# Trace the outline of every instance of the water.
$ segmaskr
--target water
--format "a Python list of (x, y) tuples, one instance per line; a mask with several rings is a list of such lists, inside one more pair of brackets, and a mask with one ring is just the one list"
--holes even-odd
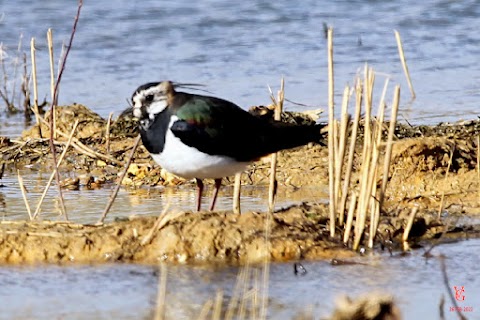
[[(439, 317), (438, 306), (441, 296), (445, 296), (445, 309), (446, 319), (457, 319), (455, 313), (450, 311), (452, 305), (445, 287), (437, 258), (426, 260), (421, 255), (424, 250), (418, 250), (410, 256), (392, 258), (386, 255), (362, 259), (363, 265), (332, 266), (327, 262), (303, 262), (308, 274), (304, 276), (294, 276), (292, 263), (277, 263), (271, 265), (269, 287), (269, 318), (274, 319), (290, 319), (306, 310), (312, 310), (315, 320), (331, 314), (335, 299), (344, 294), (354, 297), (371, 292), (385, 292), (393, 295), (405, 319), (434, 319)], [(157, 299), (158, 268), (138, 265), (102, 265), (98, 266), (74, 266), (0, 267), (0, 299), (2, 303), (1, 319), (60, 319), (64, 318), (73, 319), (151, 319)], [(209, 268), (205, 267), (169, 266), (167, 272), (166, 319), (196, 319), (207, 299), (213, 299), (217, 290), (222, 289), (227, 300), (231, 297), (239, 269), (232, 267)], [(477, 269), (480, 259), (476, 253), (480, 248), (480, 239), (439, 246), (432, 253), (446, 255), (447, 270), (452, 292), (454, 286), (464, 286), (465, 300), (457, 303), (463, 307), (473, 307), (473, 311), (464, 313), (470, 319), (480, 319), (478, 304), (480, 297), (480, 280)]]
[[(61, 84), (60, 104), (83, 103), (105, 117), (112, 111), (119, 115), (136, 87), (146, 82), (167, 79), (205, 84), (212, 94), (232, 101), (244, 108), (254, 105), (270, 103), (267, 84), (276, 92), (282, 75), (286, 77), (286, 98), (309, 107), (286, 103), (287, 110), (327, 107), (327, 59), (323, 23), (334, 27), (336, 103), (340, 105), (340, 95), (346, 83), (351, 83), (366, 61), (377, 71), (377, 87), (382, 87), (386, 74), (392, 78), (387, 100), (391, 100), (394, 83), (402, 86), (400, 120), (425, 124), (474, 118), (479, 115), (480, 77), (478, 58), (480, 51), (480, 7), (476, 1), (313, 1), (239, 1), (235, 3), (216, 0), (188, 1), (116, 0), (85, 1), (73, 46)], [(154, 268), (136, 265), (105, 265), (101, 266), (72, 266), (0, 267), (0, 283), (1, 319), (101, 318), (142, 319), (151, 318), (156, 299), (157, 277)], [(383, 258), (367, 260), (368, 265), (333, 267), (326, 262), (304, 262), (309, 274), (303, 277), (294, 277), (291, 264), (272, 264), (270, 278), (271, 318), (290, 318), (311, 305), (317, 319), (330, 313), (336, 296), (343, 293), (354, 295), (378, 289), (395, 295), (405, 319), (437, 318), (439, 297), (446, 293), (436, 259), (425, 262), (420, 251), (409, 257), (400, 259)], [(49, 27), (54, 29), (55, 55), (58, 62), (62, 43), (68, 41), (76, 9), (75, 1), (50, 0), (46, 1), (0, 0), (0, 41), (6, 54), (4, 62), (10, 76), (7, 85), (18, 89), (19, 81), (12, 76), (19, 36), (23, 35), (22, 50), (28, 53), (30, 37), (36, 37), (40, 101), (49, 95), (49, 71), (45, 34)], [(204, 302), (213, 297), (218, 287), (230, 292), (239, 271), (235, 268), (209, 269), (184, 266), (171, 266), (168, 278), (167, 312), (171, 318), (186, 319), (197, 317)], [(451, 284), (466, 287), (466, 305), (473, 307), (474, 312), (465, 314), (471, 319), (480, 318), (478, 311), (479, 291), (478, 262), (479, 239), (436, 248), (449, 257), (447, 261)], [(152, 207), (161, 208), (166, 191), (156, 188), (139, 192), (122, 191), (112, 210), (117, 217), (141, 213), (154, 214)], [(107, 190), (66, 192), (67, 206), (73, 220), (83, 222), (96, 221), (108, 194)], [(6, 186), (0, 189), (0, 207), (3, 219), (25, 218), (26, 214), (14, 176), (8, 175), (1, 182)], [(417, 98), (412, 103), (398, 55), (393, 29), (400, 31)], [(18, 136), (24, 127), (20, 117), (7, 117), (0, 111), (0, 135)], [(194, 207), (194, 188), (177, 189), (176, 207), (186, 209)], [(46, 178), (33, 174), (25, 180), (35, 204)], [(257, 194), (242, 198), (242, 203), (255, 210), (265, 208), (265, 199)], [(229, 190), (218, 203), (219, 209), (228, 209), (230, 205)], [(448, 309), (452, 304), (446, 299), (446, 319), (457, 318)], [(45, 203), (44, 212), (54, 212), (55, 203)], [(293, 199), (288, 194), (279, 204), (288, 204)]]
[[(121, 188), (108, 216), (107, 222), (117, 218), (125, 218), (134, 215), (158, 215), (168, 205), (171, 210), (189, 211), (194, 210), (196, 203), (197, 190), (193, 184), (174, 187), (144, 187), (137, 189)], [(79, 190), (63, 190), (64, 200), (70, 220), (80, 223), (95, 223), (100, 217), (113, 190), (114, 185), (107, 185), (99, 190), (90, 190), (83, 188)], [(16, 173), (8, 170), (1, 181), (0, 194), (0, 219), (11, 220), (28, 219), (28, 214), (18, 184)], [(290, 190), (286, 187), (279, 188), (276, 200), (276, 208), (285, 207), (301, 201), (316, 201), (327, 198), (327, 187), (323, 188), (315, 187), (306, 187), (296, 191)], [(34, 212), (43, 192), (51, 173), (37, 172), (25, 169), (20, 171), (28, 193), (28, 199), (32, 212)], [(268, 186), (242, 186), (241, 208), (245, 211), (266, 211), (268, 207)], [(41, 216), (46, 219), (58, 220), (59, 207), (57, 199), (58, 191), (54, 182), (47, 194), (42, 205)], [(233, 198), (233, 187), (224, 186), (220, 191), (216, 206), (216, 210), (232, 210)], [(204, 191), (203, 202), (203, 209), (208, 208), (213, 190), (213, 186), (208, 185)], [(69, 175), (63, 173), (61, 177), (65, 178)]]
[[(127, 106), (127, 101), (136, 87), (146, 82), (165, 79), (206, 84), (212, 94), (232, 101), (245, 108), (254, 105), (270, 103), (267, 84), (277, 90), (282, 74), (286, 79), (286, 98), (313, 107), (327, 107), (327, 59), (323, 23), (334, 27), (335, 79), (338, 105), (345, 83), (352, 84), (355, 74), (368, 62), (378, 72), (377, 85), (381, 89), (386, 73), (392, 78), (388, 96), (391, 100), (394, 83), (402, 86), (400, 117), (414, 123), (433, 123), (475, 118), (478, 114), (478, 100), (480, 93), (478, 56), (480, 52), (479, 16), (480, 8), (475, 1), (349, 1), (321, 2), (309, 0), (300, 3), (289, 1), (244, 1), (233, 4), (218, 0), (178, 1), (117, 0), (114, 6), (107, 0), (85, 2), (61, 87), (60, 103), (82, 102), (105, 117), (113, 110), (117, 114)], [(48, 27), (54, 28), (55, 52), (58, 61), (61, 45), (68, 40), (77, 8), (74, 1), (51, 0), (47, 1), (0, 0), (0, 41), (9, 55), (5, 64), (12, 64), (19, 37), (23, 34), (23, 49), (28, 51), (30, 37), (36, 37), (40, 99), (49, 95), (49, 67), (45, 36)], [(393, 29), (400, 31), (417, 98), (412, 104), (399, 58)], [(291, 110), (308, 108), (287, 103), (286, 107)]]

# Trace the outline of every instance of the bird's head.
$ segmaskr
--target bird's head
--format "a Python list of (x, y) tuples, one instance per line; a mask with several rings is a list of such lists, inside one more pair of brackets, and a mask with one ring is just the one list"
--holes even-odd
[(133, 115), (140, 120), (154, 120), (155, 116), (165, 110), (168, 106), (175, 92), (174, 85), (171, 81), (164, 81), (160, 82), (154, 82), (145, 84), (137, 88), (132, 97)]

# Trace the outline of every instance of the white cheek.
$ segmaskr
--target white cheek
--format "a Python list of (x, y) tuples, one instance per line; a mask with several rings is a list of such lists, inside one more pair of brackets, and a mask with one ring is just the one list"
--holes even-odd
[(150, 117), (162, 112), (167, 106), (167, 101), (165, 100), (160, 100), (153, 102), (148, 108), (148, 113)]

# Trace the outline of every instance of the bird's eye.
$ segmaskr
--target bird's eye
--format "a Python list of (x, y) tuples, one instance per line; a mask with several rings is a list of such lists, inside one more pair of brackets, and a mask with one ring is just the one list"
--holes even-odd
[(154, 96), (150, 94), (151, 95), (147, 95), (145, 98), (145, 101), (148, 102), (152, 102), (154, 98)]

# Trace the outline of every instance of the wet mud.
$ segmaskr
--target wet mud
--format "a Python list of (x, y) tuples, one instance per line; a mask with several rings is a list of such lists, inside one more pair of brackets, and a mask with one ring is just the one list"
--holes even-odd
[[(267, 257), (275, 261), (284, 261), (304, 259), (347, 259), (358, 255), (342, 243), (343, 230), (338, 230), (336, 238), (330, 238), (328, 230), (328, 206), (323, 203), (304, 203), (269, 214), (263, 212), (246, 212), (239, 214), (228, 212), (168, 212), (162, 218), (138, 216), (101, 225), (83, 225), (54, 221), (1, 221), (0, 226), (0, 263), (82, 263), (119, 261), (126, 262), (155, 263), (162, 261), (181, 263), (209, 263), (224, 262), (238, 264), (261, 262)], [(476, 218), (480, 212), (480, 191), (478, 137), (480, 133), (480, 120), (466, 122), (414, 127), (406, 125), (397, 125), (386, 197), (375, 243), (375, 250), (400, 250), (402, 233), (412, 207), (417, 206), (419, 210), (410, 235), (410, 241), (413, 246), (428, 246), (448, 238), (461, 239), (479, 236), (480, 228), (474, 224), (461, 224), (464, 217)], [(62, 182), (64, 188), (80, 189), (85, 188), (92, 189), (116, 183), (137, 134), (135, 122), (127, 111), (111, 123), (109, 133), (106, 132), (107, 121), (80, 104), (57, 109), (58, 134), (55, 146), (57, 153), (62, 152), (75, 120), (80, 120), (75, 137), (60, 167), (62, 174), (68, 173), (68, 178)], [(277, 178), (280, 192), (296, 194), (306, 187), (328, 190), (328, 153), (327, 148), (314, 144), (280, 152), (278, 158)], [(0, 137), (1, 163), (6, 165), (6, 171), (27, 166), (33, 169), (51, 172), (53, 165), (48, 139), (49, 126), (33, 126), (22, 134), (22, 138)], [(174, 188), (181, 184), (194, 184), (170, 174), (157, 166), (144, 148), (140, 145), (123, 183), (125, 188), (144, 188), (157, 185)], [(243, 185), (268, 185), (270, 161), (265, 158), (251, 165), (242, 176)], [(360, 159), (356, 154), (354, 162), (352, 181), (354, 188), (359, 182)], [(265, 229), (270, 230), (269, 242), (265, 241)], [(298, 121), (295, 115), (284, 117), (290, 121)], [(224, 184), (232, 184), (234, 178), (224, 179)]]

